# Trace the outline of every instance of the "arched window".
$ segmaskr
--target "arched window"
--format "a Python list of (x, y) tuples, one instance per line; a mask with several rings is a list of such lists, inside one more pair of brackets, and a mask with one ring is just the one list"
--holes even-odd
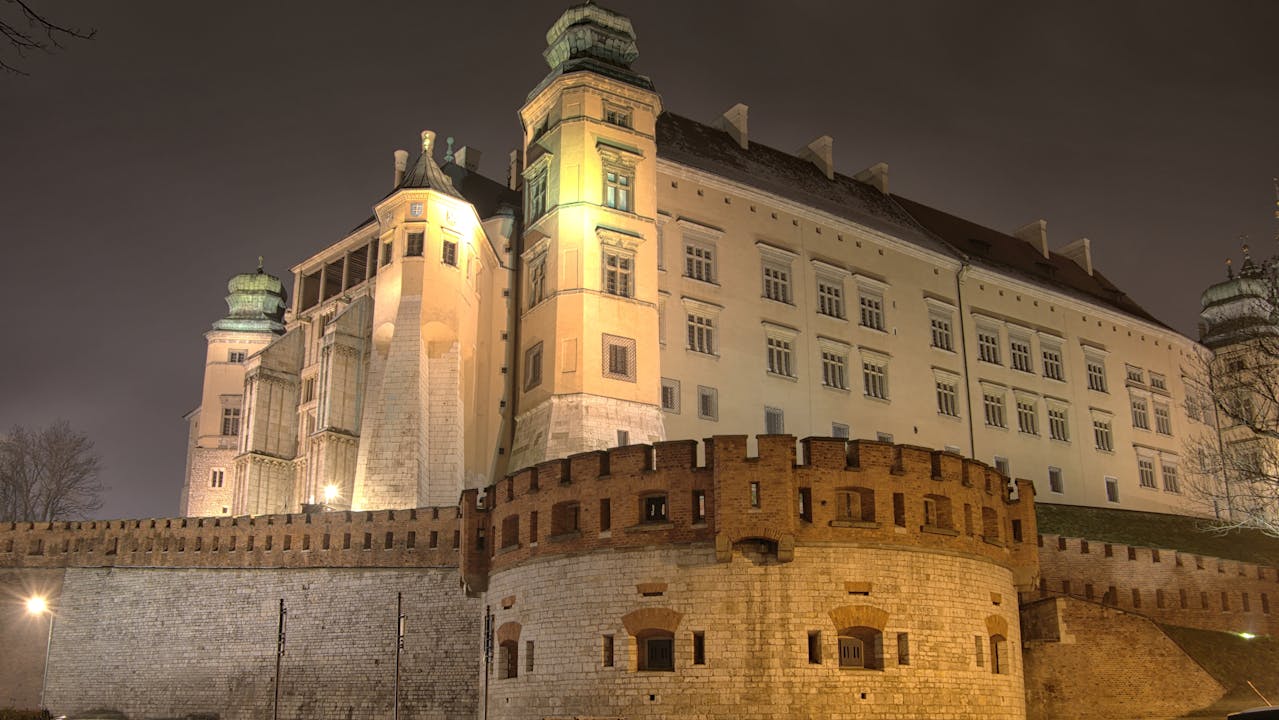
[(513, 678), (518, 677), (518, 640), (507, 640), (500, 643), (499, 647), (498, 670), (500, 679)]
[(1009, 670), (1008, 645), (1003, 635), (995, 634), (990, 637), (990, 666), (993, 673), (998, 674), (1007, 674)]
[(674, 671), (674, 633), (664, 630), (654, 629), (640, 631), (636, 634), (637, 660), (637, 669), (641, 671)]
[(847, 669), (883, 669), (882, 634), (878, 629), (862, 626), (841, 629), (838, 636), (839, 658), (839, 667)]

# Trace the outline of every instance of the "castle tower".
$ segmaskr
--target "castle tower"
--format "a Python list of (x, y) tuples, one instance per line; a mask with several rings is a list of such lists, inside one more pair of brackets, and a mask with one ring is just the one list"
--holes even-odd
[(630, 69), (638, 54), (631, 20), (588, 2), (568, 9), (548, 31), (545, 58), (551, 69), (520, 111), (524, 131), (523, 148), (525, 223), (519, 260), (517, 376), (518, 403), (510, 467), (517, 468), (572, 453), (630, 443), (648, 443), (664, 439), (660, 403), (656, 218), (656, 121), (662, 106), (650, 80)]
[(185, 478), (180, 503), (180, 513), (189, 516), (208, 516), (229, 514), (233, 505), (233, 465), (242, 424), (242, 405), (247, 361), (284, 332), (283, 315), (287, 296), (280, 279), (264, 273), (259, 264), (258, 272), (235, 275), (228, 283), (228, 314), (213, 324), (213, 329), (205, 334), (207, 348), (201, 404), (187, 415), (190, 428)]

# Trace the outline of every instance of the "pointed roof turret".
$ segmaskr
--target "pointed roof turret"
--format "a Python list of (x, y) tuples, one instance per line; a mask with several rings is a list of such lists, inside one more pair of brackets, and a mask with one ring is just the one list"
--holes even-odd
[(260, 257), (256, 273), (244, 273), (233, 276), (228, 283), (228, 295), (225, 299), (228, 307), (228, 315), (212, 324), (214, 329), (223, 331), (270, 333), (279, 335), (285, 332), (283, 317), (287, 302), (287, 294), (280, 279), (264, 272), (262, 258)]
[(433, 147), (435, 139), (435, 133), (429, 130), (423, 130), (421, 134), (422, 142), (422, 151), (412, 166), (404, 175), (395, 190), (408, 189), (433, 189), (448, 195), (462, 199), (464, 198), (456, 189), (451, 180), (434, 161), (433, 154)]

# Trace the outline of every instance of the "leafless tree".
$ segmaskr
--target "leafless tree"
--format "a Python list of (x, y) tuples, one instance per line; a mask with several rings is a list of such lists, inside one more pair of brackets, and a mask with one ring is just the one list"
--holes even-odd
[(21, 75), (28, 75), (16, 65), (12, 56), (22, 59), (33, 53), (51, 53), (63, 48), (62, 42), (69, 40), (89, 40), (97, 33), (94, 29), (82, 30), (53, 22), (32, 7), (28, 0), (0, 0), (0, 39), (10, 52), (0, 55), (0, 71)]
[(68, 423), (60, 421), (47, 427), (32, 431), (17, 425), (0, 439), (0, 521), (32, 521), (41, 522), (85, 516), (102, 507), (101, 495), (106, 487), (98, 480), (101, 464), (92, 442), (84, 435), (73, 431)]

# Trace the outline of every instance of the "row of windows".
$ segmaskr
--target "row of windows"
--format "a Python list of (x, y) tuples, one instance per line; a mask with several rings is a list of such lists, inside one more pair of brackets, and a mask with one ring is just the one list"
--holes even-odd
[[(423, 257), (425, 246), (425, 232), (407, 232), (406, 237), (406, 243), (404, 257)], [(442, 239), (440, 259), (442, 263), (455, 267), (458, 267), (458, 241), (456, 237), (450, 236)], [(382, 266), (387, 266), (392, 262), (394, 255), (393, 239), (387, 239), (383, 244), (380, 256), (380, 262)]]
[[(1227, 591), (1220, 591), (1218, 604), (1215, 608), (1210, 605), (1210, 593), (1206, 591), (1199, 591), (1197, 607), (1191, 608), (1191, 594), (1183, 588), (1177, 591), (1177, 604), (1179, 609), (1219, 610), (1224, 613), (1234, 611), (1231, 600), (1231, 594)], [(1143, 607), (1144, 599), (1150, 595), (1149, 591), (1144, 592), (1138, 588), (1131, 588), (1130, 593), (1131, 607), (1139, 609)], [(1116, 586), (1109, 586), (1099, 601), (1105, 604), (1119, 605), (1120, 592)], [(1154, 594), (1154, 607), (1158, 609), (1167, 609), (1170, 605), (1168, 595), (1163, 589), (1155, 589)], [(1240, 601), (1239, 608), (1242, 612), (1254, 612), (1249, 592), (1239, 592)], [(1084, 583), (1081, 596), (1088, 600), (1098, 600), (1093, 583)], [(1271, 614), (1270, 597), (1265, 593), (1259, 593), (1261, 614)], [(1062, 594), (1071, 595), (1073, 589), (1071, 580), (1062, 580), (1060, 585)], [(1040, 590), (1044, 595), (1049, 592), (1047, 579), (1040, 578)]]
[[(147, 538), (144, 547), (134, 540), (133, 552), (168, 552), (172, 549), (180, 553), (187, 552), (187, 537), (162, 537), (158, 538)], [(220, 535), (211, 536), (207, 551), (214, 552), (221, 550), (232, 552), (237, 550), (238, 536), (230, 536), (223, 548)], [(62, 553), (79, 552), (83, 550), (84, 538), (77, 538), (72, 551), (70, 539), (64, 539), (62, 547)], [(105, 555), (113, 555), (119, 552), (119, 538), (110, 538), (106, 543)], [(417, 531), (408, 531), (405, 536), (405, 549), (414, 550), (416, 546)], [(44, 540), (37, 540), (27, 552), (32, 555), (41, 555), (45, 553)], [(203, 535), (192, 538), (192, 552), (206, 551)], [(282, 535), (281, 551), (292, 551), (294, 535)], [(312, 548), (311, 535), (303, 533), (300, 537), (301, 550), (309, 552)], [(362, 550), (374, 549), (374, 533), (364, 533)], [(268, 551), (276, 549), (274, 536), (266, 535), (260, 549)], [(383, 549), (395, 548), (395, 535), (388, 530), (385, 534)], [(439, 531), (429, 531), (429, 548), (439, 548)], [(243, 550), (253, 551), (258, 542), (256, 536), (248, 535)], [(329, 532), (321, 536), (321, 550), (333, 549)], [(342, 550), (352, 549), (352, 533), (343, 533)], [(460, 532), (454, 531), (452, 549), (458, 549), (460, 542)], [(12, 541), (9, 541), (7, 552), (13, 552)], [(89, 552), (94, 551), (90, 544)]]

